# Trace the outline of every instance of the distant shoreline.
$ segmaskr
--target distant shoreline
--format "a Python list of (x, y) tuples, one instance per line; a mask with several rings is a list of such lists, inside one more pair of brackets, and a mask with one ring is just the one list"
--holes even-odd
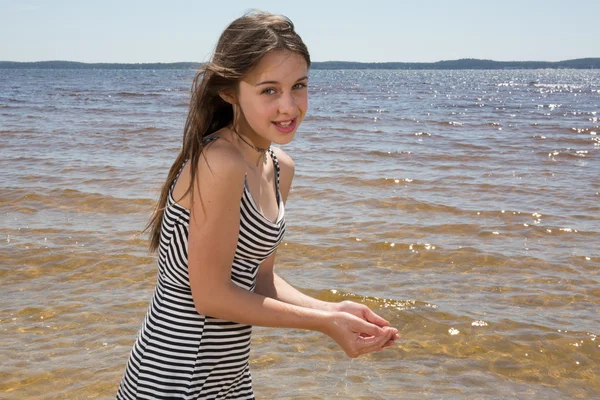
[[(513, 69), (600, 69), (600, 58), (583, 58), (556, 62), (540, 61), (499, 61), (476, 59), (465, 59), (442, 61), (430, 63), (382, 62), (378, 63), (337, 61), (313, 62), (310, 69), (323, 70), (337, 70), (348, 69), (353, 70), (376, 69), (411, 70), (431, 70), (490, 69), (494, 70)], [(163, 63), (89, 63), (66, 61), (49, 61), (27, 62), (0, 61), (0, 69), (146, 69), (198, 69), (203, 63), (189, 62)]]

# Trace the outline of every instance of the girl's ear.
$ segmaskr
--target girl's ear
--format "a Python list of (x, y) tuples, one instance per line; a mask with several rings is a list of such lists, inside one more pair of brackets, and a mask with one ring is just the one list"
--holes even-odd
[(226, 89), (219, 91), (219, 96), (226, 102), (232, 105), (236, 105), (237, 103), (237, 97), (235, 91), (230, 89)]

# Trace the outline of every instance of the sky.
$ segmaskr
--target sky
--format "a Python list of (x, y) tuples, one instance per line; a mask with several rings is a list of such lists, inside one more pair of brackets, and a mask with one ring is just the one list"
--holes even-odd
[(228, 0), (222, 1), (186, 0), (0, 0), (0, 61), (40, 61), (53, 60), (136, 63), (151, 62), (207, 61), (223, 29), (233, 20), (252, 8), (288, 16), (307, 45), (313, 61), (410, 62), (431, 62), (464, 58), (490, 59), (500, 61), (557, 61), (577, 58), (600, 57), (600, 33), (598, 19), (600, 12), (600, 0), (518, 0), (379, 0), (375, 1), (337, 0), (254, 1)]

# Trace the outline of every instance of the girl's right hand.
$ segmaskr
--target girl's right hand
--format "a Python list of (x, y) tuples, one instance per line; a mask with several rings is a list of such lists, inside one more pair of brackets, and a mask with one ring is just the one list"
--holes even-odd
[(386, 326), (380, 327), (346, 312), (332, 312), (324, 332), (339, 344), (350, 358), (355, 358), (361, 355), (381, 350), (384, 347), (389, 346), (389, 342), (397, 339), (397, 329)]

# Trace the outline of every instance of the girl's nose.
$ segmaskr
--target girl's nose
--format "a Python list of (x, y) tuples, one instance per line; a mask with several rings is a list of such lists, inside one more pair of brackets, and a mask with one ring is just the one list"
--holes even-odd
[(294, 96), (290, 93), (284, 93), (280, 98), (279, 110), (281, 114), (293, 113), (295, 110), (295, 101)]

